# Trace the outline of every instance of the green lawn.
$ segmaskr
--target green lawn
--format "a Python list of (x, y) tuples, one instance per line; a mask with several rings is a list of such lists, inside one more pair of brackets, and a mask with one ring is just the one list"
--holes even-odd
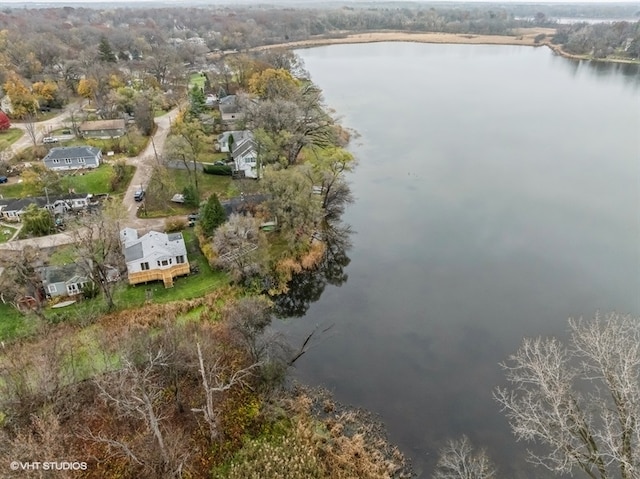
[[(158, 201), (148, 201), (146, 205), (148, 217), (159, 217), (177, 215), (183, 215), (192, 212), (195, 208), (175, 203), (170, 202), (173, 195), (177, 193), (182, 193), (185, 187), (189, 185), (191, 180), (189, 173), (185, 170), (169, 169), (172, 185), (162, 193), (165, 197)], [(228, 198), (239, 194), (238, 184), (228, 176), (223, 176), (211, 175), (199, 172), (197, 178), (201, 199), (208, 198), (211, 194), (215, 193), (222, 199)], [(155, 180), (151, 179), (151, 183)]]
[(205, 78), (204, 74), (199, 73), (195, 73), (190, 76), (189, 83), (189, 90), (191, 90), (196, 84), (201, 89), (204, 91), (205, 83)]
[[(130, 165), (126, 165), (126, 172), (125, 177), (120, 183), (115, 191), (110, 191), (110, 180), (113, 170), (112, 164), (102, 164), (96, 169), (75, 174), (71, 173), (62, 173), (60, 182), (61, 190), (66, 191), (71, 188), (78, 193), (85, 193), (100, 194), (105, 193), (120, 194), (125, 192), (132, 177), (135, 171), (135, 167)], [(0, 186), (0, 191), (5, 197), (14, 198), (21, 198), (33, 196), (43, 196), (45, 192), (34, 188), (32, 184), (18, 183)]]
[(22, 129), (16, 128), (9, 128), (9, 129), (0, 133), (0, 141), (6, 141), (10, 145), (22, 137), (24, 133)]
[(4, 225), (0, 225), (0, 243), (4, 243), (8, 241), (9, 239), (13, 237), (13, 236), (17, 230), (17, 228), (2, 224)]
[(0, 303), (0, 340), (9, 340), (27, 335), (34, 330), (36, 323), (34, 319), (28, 316), (24, 316), (12, 307), (8, 305)]

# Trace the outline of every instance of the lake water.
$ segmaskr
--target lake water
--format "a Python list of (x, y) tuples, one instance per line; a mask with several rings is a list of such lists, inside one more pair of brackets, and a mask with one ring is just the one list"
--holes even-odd
[[(517, 349), (523, 336), (565, 335), (567, 317), (591, 316), (598, 310), (640, 313), (640, 75), (636, 67), (581, 63), (556, 57), (546, 48), (398, 43), (339, 45), (298, 51), (314, 81), (324, 90), (327, 104), (335, 110), (344, 125), (360, 133), (350, 146), (360, 164), (349, 178), (357, 201), (348, 207), (343, 219), (353, 227), (346, 281), (339, 287), (328, 285), (302, 318), (286, 322), (285, 330), (294, 338), (302, 338), (315, 327), (335, 326), (296, 364), (295, 375), (304, 382), (329, 388), (341, 402), (372, 410), (386, 423), (390, 437), (411, 458), (416, 470), (428, 478), (444, 440), (466, 434), (475, 444), (486, 447), (505, 478), (549, 477), (524, 462), (524, 446), (515, 442), (491, 394), (504, 380), (498, 364)], [(312, 288), (315, 300), (323, 289)]]

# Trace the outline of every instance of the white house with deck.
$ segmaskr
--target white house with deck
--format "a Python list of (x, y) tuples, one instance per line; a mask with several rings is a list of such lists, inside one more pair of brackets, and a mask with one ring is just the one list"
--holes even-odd
[(151, 281), (162, 280), (165, 287), (172, 287), (174, 277), (190, 274), (190, 267), (187, 256), (187, 251), (182, 233), (166, 233), (151, 231), (140, 237), (134, 228), (125, 228), (120, 233), (120, 238), (123, 245), (123, 251), (127, 268), (129, 284), (134, 285)]

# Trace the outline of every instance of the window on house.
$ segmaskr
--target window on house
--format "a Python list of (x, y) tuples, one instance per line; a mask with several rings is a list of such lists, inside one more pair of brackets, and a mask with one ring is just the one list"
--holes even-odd
[(169, 262), (168, 260), (163, 260), (160, 262), (162, 266), (168, 266)]
[(78, 292), (78, 288), (76, 284), (69, 284), (71, 285), (67, 285), (67, 290), (69, 294), (75, 294)]
[(185, 259), (183, 255), (181, 255), (176, 257), (176, 262), (177, 264), (181, 264), (185, 263)]
[(51, 161), (55, 164), (59, 164), (60, 162), (60, 160), (58, 159), (54, 159)]
[(83, 164), (87, 163), (86, 162), (84, 158), (79, 158), (78, 161), (78, 163)]
[(150, 267), (148, 262), (143, 262), (139, 265), (141, 266), (141, 270), (145, 271), (150, 269)]
[(54, 284), (50, 284), (49, 286), (48, 284), (48, 289), (49, 293), (56, 293), (57, 291), (56, 285)]
[(68, 159), (65, 159), (65, 163), (67, 164), (71, 164), (72, 160), (70, 158), (66, 158)]

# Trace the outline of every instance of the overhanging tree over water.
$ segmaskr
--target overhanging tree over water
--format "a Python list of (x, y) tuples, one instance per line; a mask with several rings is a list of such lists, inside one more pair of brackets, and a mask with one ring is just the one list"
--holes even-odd
[(505, 412), (517, 439), (544, 445), (544, 452), (530, 452), (530, 461), (558, 474), (573, 474), (578, 471), (593, 479), (635, 479), (640, 473), (640, 319), (611, 312), (603, 317), (597, 313), (593, 321), (570, 320), (570, 342), (566, 346), (556, 339), (525, 339), (519, 350), (502, 365), (511, 386), (497, 389), (495, 396)]

